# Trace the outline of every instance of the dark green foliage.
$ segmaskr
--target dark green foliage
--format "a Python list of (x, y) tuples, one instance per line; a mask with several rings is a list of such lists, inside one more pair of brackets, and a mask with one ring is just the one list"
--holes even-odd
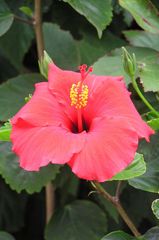
[[(110, 181), (103, 184), (105, 189), (114, 196), (119, 180), (123, 181), (120, 192), (122, 204), (142, 234), (139, 238), (132, 236), (129, 230), (112, 204), (92, 190), (90, 183), (80, 180), (73, 174), (68, 166), (51, 165), (41, 168), (39, 172), (27, 172), (19, 167), (19, 159), (11, 151), (11, 143), (0, 142), (0, 240), (137, 240), (159, 240), (159, 227), (152, 227), (158, 224), (159, 212), (158, 202), (159, 182), (159, 136), (158, 132), (150, 138), (150, 143), (142, 141), (140, 145), (134, 162), (125, 170), (114, 177), (115, 181)], [(136, 104), (139, 111), (143, 113), (143, 117), (154, 130), (159, 131), (159, 118), (155, 117), (143, 104), (132, 88), (130, 78), (124, 71), (121, 59), (121, 47), (125, 45), (130, 54), (136, 54), (138, 71), (136, 73), (140, 89), (144, 92), (149, 92), (144, 95), (159, 110), (159, 0), (153, 0), (42, 0), (42, 15), (43, 21), (42, 26), (46, 51), (57, 65), (64, 69), (78, 71), (78, 66), (82, 64), (93, 65), (95, 75), (123, 75), (127, 86), (132, 92), (132, 99)], [(0, 0), (0, 127), (20, 109), (25, 103), (25, 98), (34, 91), (34, 83), (41, 81), (47, 81), (39, 74), (38, 63), (37, 44), (35, 36), (34, 25), (30, 24), (33, 20), (34, 14), (34, 0)], [(45, 198), (44, 187), (52, 180), (55, 190), (55, 214), (45, 227)], [(8, 140), (10, 132), (5, 128), (1, 128), (0, 140)]]

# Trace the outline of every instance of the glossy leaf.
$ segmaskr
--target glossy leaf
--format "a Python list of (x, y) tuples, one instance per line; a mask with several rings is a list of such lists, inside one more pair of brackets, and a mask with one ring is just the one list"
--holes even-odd
[(78, 50), (80, 54), (80, 58), (81, 60), (80, 64), (86, 63), (89, 67), (91, 65), (101, 57), (105, 56), (105, 54), (109, 52), (115, 48), (125, 45), (125, 41), (112, 34), (109, 32), (104, 32), (101, 39), (98, 38), (95, 34), (91, 33), (82, 33), (83, 37), (82, 40), (76, 42), (77, 44)]
[(158, 15), (159, 13), (157, 9), (152, 3), (150, 0), (119, 0), (119, 4), (124, 8), (130, 12), (133, 16), (140, 27), (147, 31), (151, 32), (152, 33), (159, 33), (159, 20)]
[[(7, 186), (1, 178), (0, 180), (0, 191), (1, 195), (0, 200), (0, 230), (5, 230), (9, 232), (13, 232), (17, 231), (23, 227), (24, 226), (25, 216), (24, 216), (27, 200), (28, 199), (26, 194), (22, 193), (23, 194), (18, 194), (14, 191), (12, 191), (8, 185)], [(1, 238), (1, 233), (0, 235), (0, 240)]]
[(93, 73), (98, 75), (102, 75), (119, 76), (124, 76), (125, 81), (127, 85), (130, 83), (130, 79), (129, 78), (125, 72), (123, 68), (122, 62), (121, 60), (121, 56), (108, 56), (106, 55), (95, 62), (93, 66)]
[(23, 170), (19, 165), (18, 158), (12, 153), (10, 148), (12, 144), (8, 143), (1, 143), (0, 146), (0, 150), (1, 154), (0, 159), (0, 173), (7, 183), (10, 185), (11, 189), (16, 190), (19, 194), (22, 190), (26, 190), (29, 193), (39, 192), (48, 182), (54, 179), (59, 172), (60, 165), (51, 164), (47, 166), (40, 169), (40, 171), (36, 172), (31, 172)]
[(97, 29), (98, 35), (100, 37), (102, 36), (102, 32), (106, 27), (106, 26), (110, 24), (112, 17), (112, 10), (111, 1), (109, 0), (105, 1), (101, 1), (87, 0), (88, 1), (82, 0), (63, 0), (68, 3), (78, 12), (82, 15), (84, 15), (91, 24)]
[(157, 219), (159, 219), (159, 199), (157, 199), (152, 202), (152, 206), (151, 207), (153, 212)]
[(144, 161), (144, 159), (142, 154), (136, 153), (135, 157), (133, 161), (126, 169), (119, 173), (114, 176), (111, 180), (125, 180), (137, 177), (144, 174), (146, 170), (146, 165)]
[(0, 103), (1, 101), (0, 108), (0, 120), (2, 121), (6, 121), (14, 115), (25, 103), (25, 97), (26, 97), (31, 93), (33, 92), (34, 88), (34, 84), (42, 80), (41, 76), (38, 74), (23, 74), (25, 75), (20, 75), (14, 78), (10, 79), (6, 82), (0, 85)]
[(159, 34), (154, 34), (149, 32), (137, 30), (132, 30), (128, 31), (125, 31), (123, 32), (126, 38), (129, 42), (131, 45), (139, 47), (144, 47), (151, 48), (157, 51), (159, 51), (159, 44), (158, 40), (159, 38)]
[(11, 26), (13, 22), (14, 18), (14, 15), (10, 13), (0, 13), (0, 36), (1, 36), (7, 32)]
[(0, 231), (0, 239), (3, 240), (15, 240), (15, 238), (8, 233), (3, 231)]
[(78, 239), (87, 240), (98, 240), (105, 234), (107, 226), (106, 217), (103, 213), (101, 209), (95, 204), (89, 201), (82, 200), (78, 200), (64, 207), (64, 208), (56, 212), (46, 228), (45, 238), (46, 240), (50, 240), (54, 239), (59, 240), (67, 239), (72, 240), (80, 240)]
[(67, 69), (76, 69), (79, 65), (79, 56), (75, 41), (71, 35), (68, 31), (61, 30), (58, 25), (50, 23), (44, 23), (43, 26), (44, 37), (45, 43), (45, 49), (49, 55), (55, 63), (57, 65), (62, 68)]
[(133, 237), (130, 235), (122, 231), (114, 231), (116, 232), (112, 232), (102, 238), (101, 240), (137, 240), (137, 238)]
[(154, 227), (147, 231), (145, 235), (144, 233), (143, 240), (158, 240), (159, 238), (159, 227), (157, 226), (155, 227)]
[(0, 38), (0, 51), (3, 56), (8, 60), (9, 60), (12, 65), (17, 69), (19, 70), (22, 68), (23, 64), (23, 60), (24, 56), (27, 52), (31, 44), (34, 37), (34, 33), (32, 28), (29, 26), (27, 24), (16, 21), (13, 22), (12, 26), (7, 33)]
[(157, 132), (155, 135), (151, 137), (151, 142), (149, 143), (144, 142), (146, 141), (142, 141), (140, 145), (139, 150), (144, 156), (146, 163), (146, 172), (142, 176), (132, 179), (128, 180), (129, 184), (134, 187), (138, 189), (139, 189), (150, 192), (154, 192), (158, 193), (159, 191), (159, 146), (158, 148), (159, 142), (159, 135)]

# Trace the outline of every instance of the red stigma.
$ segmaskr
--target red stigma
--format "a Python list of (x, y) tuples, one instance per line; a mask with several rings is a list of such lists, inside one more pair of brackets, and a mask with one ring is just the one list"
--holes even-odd
[(88, 65), (84, 64), (80, 66), (79, 67), (80, 72), (81, 74), (81, 78), (83, 82), (84, 80), (87, 76), (89, 73), (93, 71), (93, 67), (92, 66), (88, 68), (88, 70), (86, 70), (87, 68), (87, 66)]

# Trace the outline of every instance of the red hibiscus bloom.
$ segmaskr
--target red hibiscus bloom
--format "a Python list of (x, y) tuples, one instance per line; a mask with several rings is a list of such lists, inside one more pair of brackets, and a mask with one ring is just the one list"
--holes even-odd
[(120, 76), (115, 77), (109, 76), (97, 76), (89, 73), (93, 70), (90, 67), (86, 73), (86, 65), (80, 66), (80, 73), (69, 71), (63, 71), (53, 64), (49, 65), (48, 81), (36, 84), (36, 89), (30, 101), (15, 115), (11, 121), (12, 125), (12, 132), (11, 137), (13, 144), (13, 150), (20, 158), (20, 166), (29, 171), (37, 171), (41, 167), (50, 163), (59, 164), (63, 164), (67, 163), (78, 177), (89, 180), (96, 180), (101, 182), (109, 179), (133, 161), (138, 144), (139, 138), (145, 138), (148, 142), (150, 134), (154, 132), (141, 118), (134, 106), (130, 98), (130, 94), (127, 90)]

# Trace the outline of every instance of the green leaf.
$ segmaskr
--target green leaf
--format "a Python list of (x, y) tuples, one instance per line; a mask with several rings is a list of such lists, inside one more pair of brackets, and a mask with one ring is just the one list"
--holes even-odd
[(14, 18), (14, 15), (10, 13), (0, 13), (0, 36), (1, 36), (7, 32), (11, 26), (13, 22)]
[(44, 23), (43, 26), (44, 37), (46, 50), (49, 55), (58, 66), (65, 69), (77, 69), (80, 63), (79, 54), (76, 45), (76, 43), (71, 35), (68, 31), (61, 30), (56, 24), (48, 23)]
[(147, 122), (150, 127), (156, 131), (159, 130), (159, 118), (156, 118), (152, 119), (148, 121)]
[(157, 226), (155, 227), (154, 227), (147, 231), (145, 235), (144, 233), (143, 240), (158, 240), (159, 238), (159, 227)]
[(122, 231), (115, 231), (113, 232), (112, 232), (102, 238), (101, 240), (137, 240), (137, 238), (133, 237), (130, 235)]
[(130, 83), (130, 79), (129, 78), (125, 72), (123, 68), (122, 59), (121, 61), (121, 56), (105, 56), (101, 58), (96, 62), (94, 63), (93, 68), (93, 73), (98, 75), (102, 75), (119, 76), (124, 76), (125, 81), (127, 85)]
[(151, 48), (157, 51), (159, 51), (159, 44), (158, 40), (159, 38), (159, 34), (155, 34), (143, 31), (137, 30), (131, 30), (129, 31), (125, 31), (123, 32), (126, 38), (129, 42), (131, 45), (139, 47), (144, 47)]
[(5, 179), (6, 183), (10, 185), (11, 189), (16, 190), (18, 193), (25, 189), (28, 193), (32, 194), (32, 193), (41, 191), (42, 187), (44, 187), (49, 181), (54, 180), (56, 176), (59, 172), (60, 165), (51, 164), (47, 166), (40, 169), (40, 171), (36, 172), (32, 172), (23, 170), (19, 165), (18, 158), (11, 152), (10, 148), (11, 144), (9, 143), (1, 143), (0, 146), (1, 157), (0, 158), (0, 173), (4, 179)]
[(157, 219), (159, 219), (159, 199), (157, 199), (152, 202), (152, 206), (151, 207), (153, 212)]
[(78, 12), (82, 15), (84, 15), (87, 19), (97, 30), (99, 38), (102, 36), (102, 31), (110, 24), (112, 17), (112, 11), (111, 0), (104, 1), (100, 1), (88, 0), (87, 1), (83, 0), (63, 0), (68, 3)]
[[(14, 191), (11, 190), (8, 185), (7, 186), (1, 178), (0, 180), (0, 191), (1, 195), (0, 200), (0, 227), (1, 231), (2, 229), (9, 232), (15, 232), (19, 230), (24, 226), (25, 216), (25, 212), (27, 200), (28, 198), (26, 194), (22, 193), (23, 194), (18, 194)], [(1, 240), (1, 236), (0, 238)]]
[[(133, 54), (133, 52), (136, 56), (136, 58), (138, 69), (137, 77), (140, 77), (140, 82), (141, 82), (143, 86), (145, 91), (155, 91), (153, 92), (159, 91), (159, 83), (158, 79), (159, 73), (159, 57), (158, 52), (155, 51), (151, 49), (140, 47), (126, 47), (126, 48), (130, 54)], [(111, 53), (114, 55), (115, 56), (121, 56), (121, 49), (117, 49)], [(119, 67), (120, 69), (120, 64)]]
[(3, 231), (0, 231), (0, 239), (3, 240), (15, 240), (15, 238), (8, 233)]
[(152, 33), (159, 33), (159, 20), (158, 15), (159, 13), (157, 9), (152, 3), (151, 1), (147, 0), (132, 0), (134, 1), (126, 0), (119, 0), (119, 3), (120, 5), (131, 13), (138, 24), (143, 29)]
[(151, 137), (151, 139), (150, 143), (147, 143), (144, 141), (141, 142), (138, 152), (139, 150), (144, 156), (146, 163), (146, 172), (142, 176), (128, 180), (129, 184), (134, 187), (138, 189), (139, 189), (150, 192), (154, 192), (158, 193), (159, 191), (159, 146), (159, 134), (157, 133)]
[(67, 239), (72, 240), (80, 240), (78, 239), (87, 240), (98, 240), (105, 234), (107, 226), (106, 218), (101, 209), (95, 204), (89, 201), (82, 200), (78, 200), (64, 207), (64, 208), (56, 212), (46, 228), (46, 240), (54, 240), (52, 239), (61, 240)]
[(32, 93), (34, 89), (34, 85), (36, 82), (40, 82), (42, 79), (40, 75), (38, 74), (23, 74), (25, 75), (20, 75), (7, 81), (0, 85), (0, 103), (1, 101), (0, 108), (0, 120), (2, 121), (6, 121), (14, 115), (25, 103), (25, 97)]
[(119, 173), (114, 176), (111, 180), (126, 180), (137, 177), (144, 174), (146, 170), (146, 165), (144, 161), (143, 155), (138, 153), (137, 152), (133, 161), (126, 169)]
[(33, 17), (33, 12), (31, 8), (26, 6), (23, 6), (19, 8), (23, 13), (29, 17)]
[(90, 66), (91, 65), (99, 58), (103, 56), (108, 52), (109, 52), (115, 48), (125, 45), (125, 42), (121, 39), (114, 35), (109, 32), (104, 32), (101, 39), (100, 39), (93, 33), (84, 32), (83, 34), (82, 32), (83, 37), (82, 40), (78, 41), (77, 40), (77, 44), (78, 50), (80, 54), (81, 64), (84, 63)]
[(33, 28), (24, 23), (23, 23), (16, 21), (15, 20), (8, 32), (0, 38), (0, 51), (3, 56), (10, 61), (10, 62), (15, 68), (19, 70), (22, 68), (23, 64), (23, 59), (28, 50), (31, 45), (34, 35)]
[(7, 122), (4, 126), (0, 127), (0, 141), (10, 141), (10, 137), (11, 129), (12, 128), (10, 123)]

